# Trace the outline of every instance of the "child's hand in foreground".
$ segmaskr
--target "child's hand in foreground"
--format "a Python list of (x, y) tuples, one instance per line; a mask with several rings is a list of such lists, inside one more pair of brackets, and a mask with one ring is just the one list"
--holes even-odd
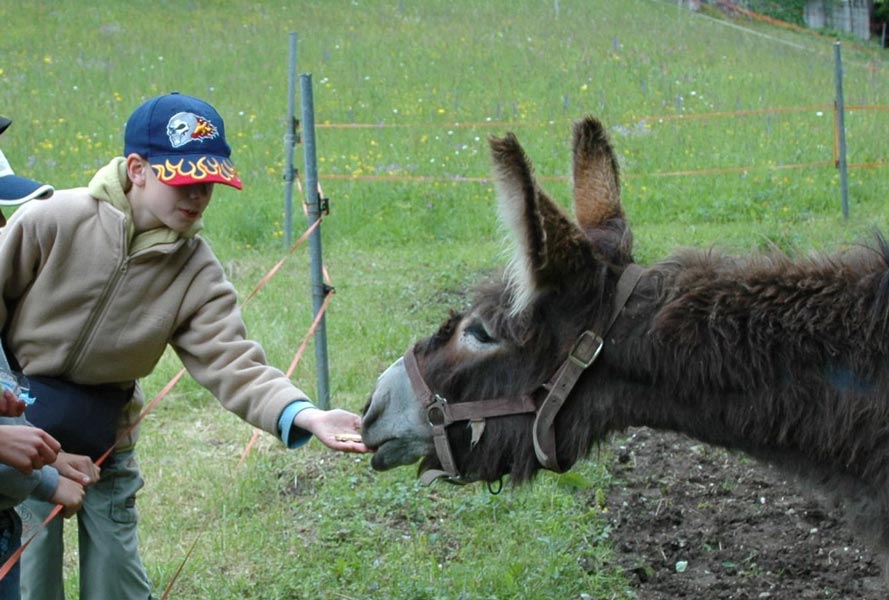
[(0, 416), (11, 417), (17, 417), (23, 414), (26, 407), (26, 403), (18, 397), (10, 390), (4, 389), (0, 398)]
[(84, 487), (86, 487), (98, 481), (100, 474), (100, 468), (87, 456), (60, 452), (54, 466), (62, 476), (77, 482)]
[(85, 493), (83, 486), (73, 480), (66, 477), (60, 477), (58, 486), (52, 498), (53, 503), (63, 505), (62, 516), (68, 518), (74, 515), (81, 509)]
[(26, 475), (30, 475), (33, 470), (55, 462), (61, 447), (58, 441), (41, 429), (25, 425), (5, 425), (0, 427), (0, 463), (12, 466)]

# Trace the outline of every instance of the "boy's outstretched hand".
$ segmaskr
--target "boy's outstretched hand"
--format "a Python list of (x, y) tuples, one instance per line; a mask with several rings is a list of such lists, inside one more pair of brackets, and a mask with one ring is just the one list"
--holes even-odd
[(361, 418), (357, 415), (341, 409), (323, 410), (315, 408), (308, 408), (298, 413), (294, 420), (295, 425), (310, 432), (322, 442), (331, 449), (345, 452), (364, 453), (371, 452), (360, 439)]

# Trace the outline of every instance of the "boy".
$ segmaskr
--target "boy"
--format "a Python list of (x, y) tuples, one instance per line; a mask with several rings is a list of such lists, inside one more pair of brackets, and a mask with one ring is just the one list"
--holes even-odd
[[(7, 348), (32, 383), (42, 380), (46, 385), (28, 411), (29, 420), (56, 436), (67, 451), (75, 444), (87, 453), (100, 451), (99, 438), (109, 439), (96, 420), (83, 418), (84, 411), (98, 411), (107, 422), (111, 414), (120, 434), (127, 431), (145, 401), (137, 380), (151, 373), (169, 343), (190, 373), (228, 409), (255, 426), (277, 436), (290, 448), (303, 444), (312, 433), (331, 449), (352, 452), (369, 451), (356, 437), (361, 418), (343, 410), (321, 411), (280, 371), (268, 365), (261, 345), (247, 338), (234, 289), (207, 243), (197, 235), (216, 182), (241, 189), (241, 182), (232, 163), (222, 118), (209, 103), (176, 92), (150, 99), (135, 110), (126, 124), (124, 154), (98, 171), (87, 188), (58, 191), (51, 199), (27, 204), (13, 215), (0, 237), (0, 324), (4, 324)], [(133, 449), (137, 435), (134, 430), (102, 467), (101, 480), (87, 490), (79, 517), (80, 598), (125, 600), (150, 598), (151, 588), (137, 549), (135, 497), (142, 484)], [(62, 575), (62, 523), (54, 520), (33, 542), (22, 558), (23, 599), (29, 600), (59, 600), (64, 597)], [(52, 507), (48, 503), (27, 502), (34, 519), (43, 519)]]
[[(70, 516), (80, 508), (84, 495), (84, 487), (98, 479), (98, 468), (87, 458), (60, 453), (60, 443), (45, 432), (28, 425), (24, 420), (25, 403), (10, 390), (0, 392), (0, 568), (19, 548), (21, 543), (22, 523), (14, 507), (29, 497), (63, 505), (63, 515)], [(53, 191), (52, 187), (15, 175), (4, 155), (0, 151), (0, 205), (13, 206), (21, 204), (35, 197), (49, 197)], [(20, 596), (20, 566), (16, 564), (0, 581), (0, 600), (18, 600)], [(12, 121), (0, 116), (0, 135), (8, 128)]]

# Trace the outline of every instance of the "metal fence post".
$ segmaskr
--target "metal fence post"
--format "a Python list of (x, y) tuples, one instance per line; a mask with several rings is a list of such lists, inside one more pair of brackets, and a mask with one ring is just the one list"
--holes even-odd
[(835, 106), (836, 120), (836, 132), (838, 144), (838, 156), (837, 167), (840, 172), (842, 212), (844, 218), (848, 218), (849, 213), (847, 152), (845, 134), (843, 88), (843, 74), (841, 56), (840, 41), (834, 43), (836, 94)]
[[(300, 76), (301, 92), (302, 122), (304, 142), (305, 173), (307, 216), (309, 227), (322, 218), (322, 213), (327, 213), (327, 207), (322, 205), (322, 200), (319, 195), (315, 136), (314, 107), (311, 74), (304, 74)], [(321, 229), (319, 225), (308, 237), (310, 252), (312, 284), (313, 316), (318, 316), (330, 288), (324, 283), (321, 244)], [(320, 408), (329, 409), (329, 383), (325, 318), (322, 314), (314, 338), (318, 390), (317, 388), (316, 402)]]
[(297, 133), (298, 123), (295, 116), (295, 90), (297, 37), (297, 33), (290, 33), (289, 59), (288, 100), (287, 126), (284, 139), (285, 151), (285, 170), (284, 175), (285, 187), (283, 236), (285, 249), (289, 249), (292, 243), (292, 232), (293, 228), (292, 205), (293, 187), (298, 171), (293, 167), (294, 147), (298, 140)]

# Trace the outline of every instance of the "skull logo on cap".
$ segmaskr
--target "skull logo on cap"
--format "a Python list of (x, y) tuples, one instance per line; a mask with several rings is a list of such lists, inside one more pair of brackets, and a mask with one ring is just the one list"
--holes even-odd
[(212, 122), (205, 118), (190, 112), (179, 112), (172, 116), (168, 122), (166, 131), (172, 147), (177, 148), (195, 140), (211, 139), (216, 137), (218, 134), (216, 127)]

